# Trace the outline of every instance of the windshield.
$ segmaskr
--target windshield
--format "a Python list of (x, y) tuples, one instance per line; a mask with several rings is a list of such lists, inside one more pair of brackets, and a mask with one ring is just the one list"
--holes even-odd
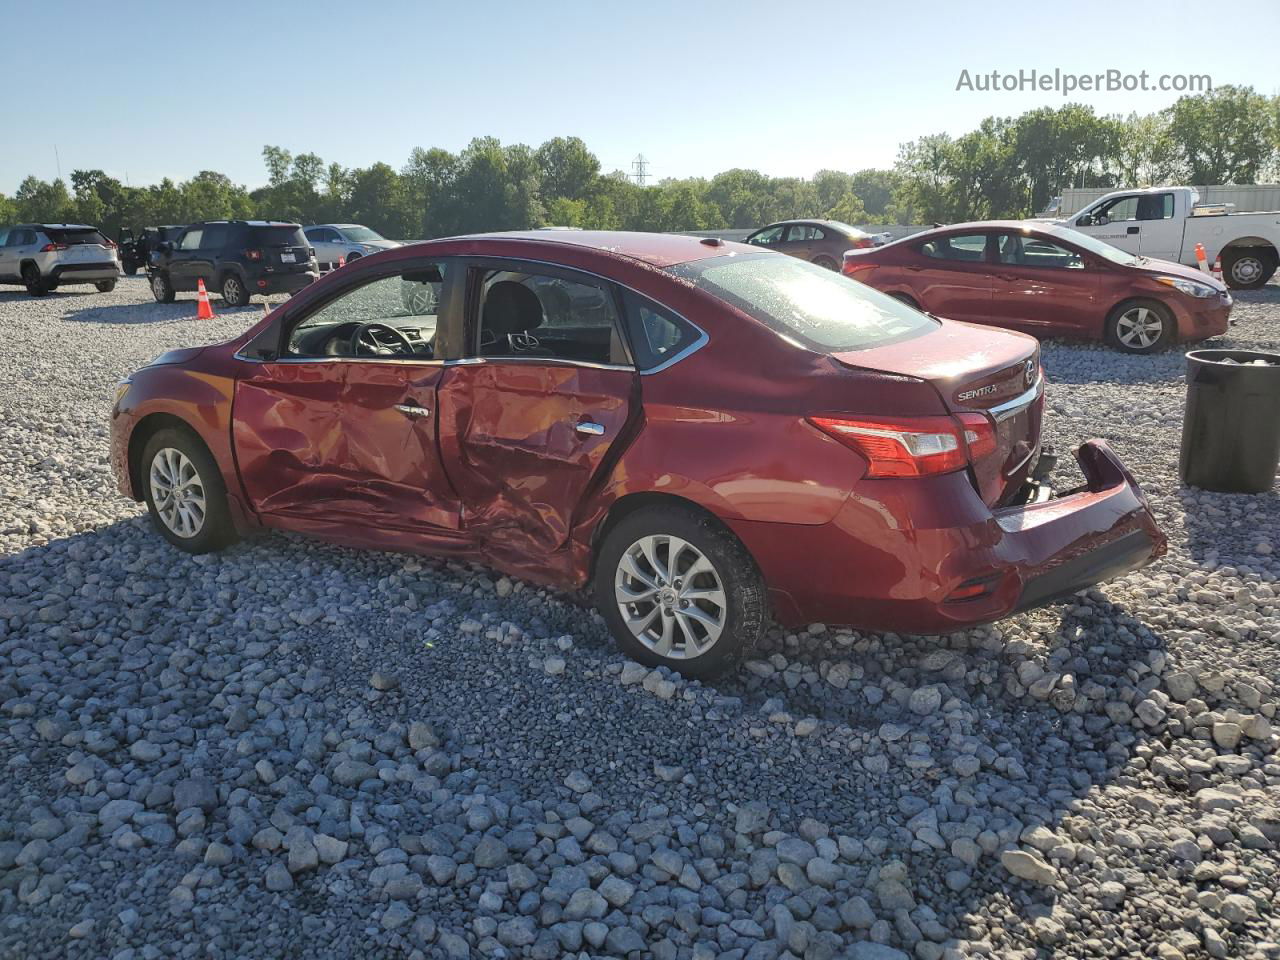
[(1117, 264), (1126, 265), (1136, 265), (1141, 258), (1131, 254), (1086, 234), (1064, 227), (1056, 227), (1046, 232)]
[(792, 257), (769, 253), (714, 257), (672, 266), (670, 271), (750, 315), (780, 333), (801, 342), (805, 347), (822, 352), (839, 352), (886, 345), (920, 336), (937, 328), (938, 322), (890, 297), (832, 271)]
[(251, 243), (261, 246), (290, 246), (305, 247), (309, 245), (300, 226), (253, 226), (250, 231)]
[(364, 226), (355, 226), (351, 227), (342, 227), (341, 231), (349, 241), (359, 243), (365, 243), (381, 241), (386, 239), (376, 232)]

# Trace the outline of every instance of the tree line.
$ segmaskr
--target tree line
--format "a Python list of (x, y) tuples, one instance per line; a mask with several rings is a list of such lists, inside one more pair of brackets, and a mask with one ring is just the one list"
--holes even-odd
[(119, 228), (226, 218), (270, 218), (312, 223), (357, 221), (391, 238), (407, 240), (550, 225), (605, 229), (668, 231), (748, 228), (791, 217), (825, 217), (855, 224), (924, 223), (1030, 216), (1068, 186), (1136, 186), (1169, 183), (1251, 183), (1280, 174), (1280, 97), (1266, 97), (1250, 88), (1225, 86), (1203, 95), (1183, 97), (1166, 110), (1146, 115), (1099, 116), (1087, 105), (1035, 109), (1012, 118), (990, 117), (965, 135), (933, 134), (902, 145), (893, 169), (819, 170), (812, 178), (772, 177), (751, 169), (732, 169), (708, 178), (665, 179), (652, 186), (638, 186), (621, 171), (603, 173), (599, 160), (579, 137), (556, 137), (535, 148), (480, 136), (458, 154), (439, 148), (415, 148), (399, 170), (383, 162), (350, 169), (310, 153), (293, 154), (278, 146), (263, 147), (267, 185), (251, 190), (214, 171), (201, 171), (187, 181), (131, 187), (99, 170), (74, 170), (69, 182), (26, 177), (11, 199), (0, 193), (0, 222), (80, 222), (98, 225), (112, 237)]

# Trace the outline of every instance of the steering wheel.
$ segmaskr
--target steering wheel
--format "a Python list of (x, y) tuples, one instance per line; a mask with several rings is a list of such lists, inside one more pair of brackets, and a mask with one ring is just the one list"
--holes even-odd
[[(395, 355), (406, 354), (411, 355), (415, 352), (412, 344), (402, 331), (386, 323), (379, 321), (368, 321), (358, 325), (351, 337), (351, 355)], [(372, 335), (375, 330), (388, 332), (399, 341), (398, 347), (389, 347), (381, 343)]]

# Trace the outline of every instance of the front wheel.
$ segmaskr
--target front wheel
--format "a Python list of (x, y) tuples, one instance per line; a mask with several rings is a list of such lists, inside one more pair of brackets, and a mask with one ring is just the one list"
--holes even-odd
[(42, 277), (39, 269), (34, 263), (28, 263), (22, 268), (21, 273), (22, 280), (29, 295), (35, 297), (43, 296), (50, 291), (51, 287)]
[(662, 665), (690, 677), (709, 677), (735, 667), (757, 644), (763, 632), (766, 615), (766, 594), (763, 579), (754, 561), (742, 543), (715, 518), (690, 507), (660, 505), (643, 508), (623, 518), (607, 534), (598, 553), (593, 590), (595, 602), (623, 653), (648, 666)]
[(117, 282), (114, 280), (96, 281), (95, 288), (102, 293), (108, 293), (114, 290)]
[(1156, 301), (1128, 301), (1117, 306), (1108, 317), (1106, 325), (1106, 339), (1114, 346), (1125, 352), (1139, 354), (1149, 354), (1167, 346), (1173, 341), (1175, 334), (1175, 321), (1166, 307)]
[(145, 499), (155, 528), (173, 545), (186, 552), (198, 554), (221, 549), (237, 539), (227, 503), (225, 488), (215, 461), (202, 442), (187, 430), (165, 429), (157, 432), (145, 445), (138, 473), (143, 481)]
[(222, 280), (221, 291), (222, 300), (229, 306), (242, 307), (249, 303), (250, 295), (243, 281), (235, 274), (229, 274)]
[(162, 303), (172, 303), (175, 298), (175, 292), (166, 274), (157, 272), (150, 278), (150, 285), (155, 301)]

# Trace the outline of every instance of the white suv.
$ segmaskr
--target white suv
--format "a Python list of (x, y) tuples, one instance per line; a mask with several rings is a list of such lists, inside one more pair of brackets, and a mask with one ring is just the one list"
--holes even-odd
[(326, 224), (306, 227), (304, 232), (322, 270), (336, 268), (340, 258), (349, 261), (383, 250), (402, 246), (400, 242), (386, 239), (368, 227), (356, 224)]
[(31, 296), (41, 296), (64, 284), (93, 283), (99, 292), (108, 292), (113, 289), (120, 274), (120, 265), (115, 244), (92, 226), (62, 223), (52, 224), (23, 224), (0, 229), (0, 283), (23, 284)]

